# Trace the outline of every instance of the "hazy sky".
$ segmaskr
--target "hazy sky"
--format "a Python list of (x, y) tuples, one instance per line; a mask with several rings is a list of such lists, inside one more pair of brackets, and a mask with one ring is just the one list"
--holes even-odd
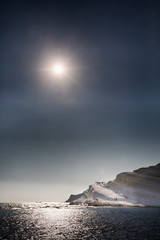
[[(2, 0), (0, 14), (0, 155), (0, 201), (65, 201), (71, 193), (79, 193), (96, 181), (107, 181), (115, 178), (116, 174), (123, 171), (131, 171), (139, 167), (158, 164), (160, 154), (160, 24), (159, 1), (150, 0), (132, 1), (40, 1), (16, 1)], [(45, 70), (57, 59), (65, 63), (69, 73), (60, 79)]]

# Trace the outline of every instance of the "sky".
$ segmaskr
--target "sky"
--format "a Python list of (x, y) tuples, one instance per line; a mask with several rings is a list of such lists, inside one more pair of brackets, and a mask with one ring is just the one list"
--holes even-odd
[[(48, 1), (16, 1), (2, 0), (0, 14), (0, 201), (66, 201), (70, 194), (77, 194), (87, 189), (89, 184), (99, 181), (107, 181), (115, 179), (116, 175), (121, 172), (133, 170), (140, 167), (145, 167), (159, 163), (160, 148), (160, 24), (159, 1), (150, 0), (132, 1)], [(66, 73), (60, 77), (57, 76), (50, 71), (50, 66), (57, 62), (65, 63)]]

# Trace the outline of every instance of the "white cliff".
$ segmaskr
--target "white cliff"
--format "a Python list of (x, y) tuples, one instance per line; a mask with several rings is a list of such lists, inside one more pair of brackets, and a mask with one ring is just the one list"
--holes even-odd
[(132, 172), (126, 172), (118, 174), (115, 180), (111, 181), (107, 183), (101, 182), (97, 182), (94, 184), (89, 186), (87, 190), (80, 194), (76, 195), (71, 195), (67, 202), (71, 202), (73, 204), (77, 204), (82, 203), (90, 205), (96, 205), (119, 206), (155, 206), (160, 207), (160, 164), (146, 168), (141, 168)]

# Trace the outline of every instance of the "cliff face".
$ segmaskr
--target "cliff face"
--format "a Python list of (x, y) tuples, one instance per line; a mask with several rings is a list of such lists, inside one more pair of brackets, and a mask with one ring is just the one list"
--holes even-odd
[(130, 173), (124, 173), (118, 174), (115, 180), (108, 183), (106, 187), (109, 187), (119, 194), (122, 193), (128, 197), (128, 201), (135, 203), (147, 205), (160, 205), (160, 164), (146, 168), (141, 168)]
[(156, 206), (160, 206), (160, 164), (146, 168), (141, 168), (132, 172), (126, 172), (118, 174), (115, 180), (111, 181), (107, 183), (102, 182), (98, 182), (94, 185), (90, 185), (88, 190), (87, 190), (82, 193), (69, 198), (67, 202), (80, 203), (88, 203), (112, 205), (133, 205)]
[(69, 198), (66, 202), (71, 202), (78, 199), (82, 197), (83, 193), (75, 195), (71, 194)]

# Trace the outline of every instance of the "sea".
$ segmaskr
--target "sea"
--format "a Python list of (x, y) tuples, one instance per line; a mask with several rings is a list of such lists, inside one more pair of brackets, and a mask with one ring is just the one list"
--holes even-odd
[(90, 240), (133, 240), (160, 240), (160, 208), (118, 207), (94, 207), (69, 205), (68, 203), (38, 202), (31, 203), (28, 202), (24, 203), (0, 203), (0, 239), (7, 240), (21, 240), (25, 239), (30, 240), (41, 240), (45, 239), (50, 240), (60, 240), (64, 239), (75, 240), (87, 239)]

